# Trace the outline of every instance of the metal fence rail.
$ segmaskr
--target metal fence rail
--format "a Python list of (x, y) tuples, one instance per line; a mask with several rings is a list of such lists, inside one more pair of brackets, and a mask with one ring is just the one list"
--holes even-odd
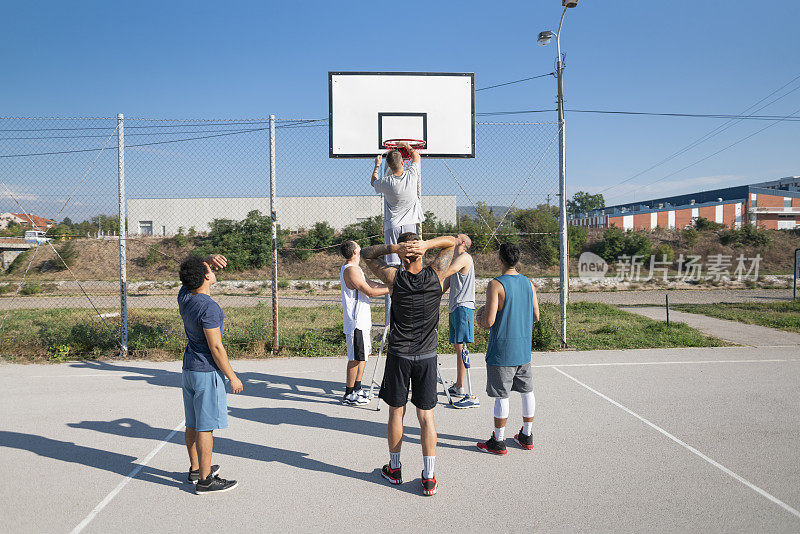
[[(0, 118), (0, 247), (4, 266), (0, 278), (0, 351), (31, 353), (48, 358), (81, 354), (136, 351), (179, 350), (182, 328), (175, 312), (179, 262), (189, 254), (224, 253), (231, 268), (220, 275), (215, 297), (232, 318), (231, 341), (244, 351), (269, 352), (278, 347), (278, 308), (335, 305), (338, 301), (338, 242), (357, 238), (364, 244), (382, 242), (382, 200), (369, 185), (372, 161), (328, 158), (328, 120), (271, 118), (176, 120), (119, 117), (70, 119)], [(459, 160), (423, 159), (422, 167), (423, 234), (467, 232), (473, 239), (473, 252), (487, 274), (493, 268), (491, 254), (500, 241), (512, 240), (522, 245), (526, 270), (556, 274), (558, 259), (558, 126), (552, 123), (496, 122), (476, 124), (476, 158)], [(308, 341), (295, 333), (281, 337), (281, 345)], [(25, 241), (24, 231), (41, 230), (40, 237)]]

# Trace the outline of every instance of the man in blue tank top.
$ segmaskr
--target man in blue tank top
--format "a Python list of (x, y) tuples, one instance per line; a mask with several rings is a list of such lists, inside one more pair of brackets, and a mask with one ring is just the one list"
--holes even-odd
[[(361, 255), (370, 269), (389, 289), (391, 297), (390, 330), (386, 362), (379, 397), (389, 405), (389, 419), (387, 429), (390, 457), (390, 463), (383, 466), (380, 474), (392, 484), (402, 484), (400, 456), (403, 434), (403, 423), (410, 386), (412, 403), (416, 408), (423, 454), (422, 490), (424, 495), (435, 495), (438, 486), (434, 473), (434, 467), (437, 437), (432, 411), (437, 403), (437, 353), (439, 312), (444, 283), (448, 275), (457, 238), (445, 236), (422, 242), (417, 234), (408, 232), (400, 235), (397, 244), (375, 245), (362, 250)], [(441, 249), (436, 258), (427, 268), (422, 261), (426, 250)], [(388, 265), (382, 257), (389, 254), (398, 254), (402, 262), (402, 268)]]
[(539, 309), (535, 288), (530, 280), (515, 269), (520, 257), (520, 249), (515, 244), (505, 243), (500, 246), (498, 256), (503, 273), (490, 282), (487, 288), (486, 305), (479, 310), (477, 320), (478, 326), (491, 331), (486, 353), (487, 373), (487, 395), (495, 399), (493, 433), (489, 441), (477, 443), (478, 449), (501, 456), (507, 453), (504, 433), (509, 411), (509, 391), (517, 391), (522, 395), (523, 427), (513, 439), (525, 450), (533, 449), (532, 426), (535, 407), (531, 366), (532, 335), (533, 323), (539, 320)]

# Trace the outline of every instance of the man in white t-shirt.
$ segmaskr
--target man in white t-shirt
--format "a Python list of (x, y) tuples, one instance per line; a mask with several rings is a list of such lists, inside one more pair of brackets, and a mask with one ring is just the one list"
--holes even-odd
[(346, 261), (342, 266), (340, 272), (340, 281), (343, 311), (343, 331), (345, 335), (348, 358), (345, 393), (341, 400), (343, 405), (359, 405), (366, 404), (370, 401), (361, 387), (361, 383), (367, 358), (371, 352), (371, 330), (372, 322), (369, 298), (388, 294), (389, 290), (386, 285), (366, 279), (363, 271), (360, 266), (360, 247), (354, 240), (347, 240), (340, 246), (340, 250)]
[[(403, 233), (409, 232), (418, 233), (417, 225), (423, 221), (423, 215), (421, 203), (418, 194), (418, 189), (421, 178), (421, 159), (419, 153), (403, 141), (398, 145), (412, 154), (412, 162), (408, 168), (404, 168), (402, 156), (398, 150), (391, 150), (386, 154), (387, 166), (390, 172), (383, 177), (379, 177), (382, 156), (378, 155), (375, 159), (375, 165), (371, 180), (371, 184), (376, 192), (384, 195), (384, 212), (383, 221), (385, 245), (397, 244), (398, 237)], [(400, 260), (397, 254), (390, 254), (385, 257), (385, 262), (389, 265), (400, 265)]]

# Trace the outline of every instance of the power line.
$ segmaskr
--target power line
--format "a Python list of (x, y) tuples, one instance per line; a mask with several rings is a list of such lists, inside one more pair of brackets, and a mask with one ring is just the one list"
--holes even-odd
[(476, 89), (475, 92), (491, 89), (495, 88), (509, 85), (523, 82), (548, 76), (551, 76), (555, 74), (554, 72), (550, 72), (550, 73), (534, 76), (512, 81), (498, 84)]
[[(773, 126), (777, 125), (780, 121), (774, 122), (734, 142), (719, 150), (667, 175), (635, 189), (630, 193), (632, 193), (659, 182), (677, 174), (712, 157), (717, 155), (726, 150), (756, 135)], [(800, 113), (800, 109), (798, 109), (788, 116), (793, 117)], [(618, 197), (622, 195), (617, 195)]]
[[(607, 110), (588, 110), (566, 109), (565, 112), (580, 113), (605, 114), (613, 114), (643, 116), (655, 116), (674, 117), (697, 118), (748, 120), (785, 121), (800, 121), (800, 117), (794, 118), (790, 116), (772, 115), (741, 115), (719, 114), (700, 114), (678, 113), (643, 112), (631, 111)], [(507, 111), (488, 112), (478, 113), (475, 115), (484, 116), (525, 114), (551, 112), (558, 111), (554, 109), (541, 109), (539, 110), (529, 110)]]
[[(638, 177), (686, 152), (737, 124), (742, 121), (731, 119), (697, 139), (653, 165), (616, 184), (599, 191), (599, 193), (603, 193), (614, 188), (629, 182)], [(746, 113), (754, 108), (772, 96), (793, 83), (800, 78), (799, 74), (791, 80), (744, 110), (742, 113)], [(755, 110), (754, 112), (758, 112), (796, 91), (800, 88), (800, 84), (798, 86)]]

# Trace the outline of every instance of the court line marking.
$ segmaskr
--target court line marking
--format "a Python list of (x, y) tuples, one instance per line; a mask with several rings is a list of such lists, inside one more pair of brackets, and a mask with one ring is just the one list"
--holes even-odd
[(185, 422), (183, 419), (167, 436), (167, 437), (158, 444), (112, 491), (108, 493), (104, 499), (72, 530), (70, 534), (79, 534), (117, 495), (130, 481), (138, 475), (142, 468), (146, 466), (155, 456), (173, 437), (179, 430), (185, 426)]
[(729, 469), (678, 438), (664, 429), (653, 423), (616, 401), (603, 394), (558, 368), (557, 366), (552, 368), (571, 380), (610, 403), (626, 412), (691, 452), (757, 493), (776, 504), (798, 518), (800, 518), (800, 511), (797, 510)]
[[(704, 364), (749, 363), (767, 363), (800, 361), (796, 359), (784, 358), (786, 359), (762, 359), (728, 360), (697, 360), (675, 361), (627, 362), (610, 362), (551, 364), (532, 364), (533, 368), (580, 367), (628, 366), (657, 365)], [(85, 377), (124, 378), (146, 378), (147, 375), (110, 371), (109, 373), (62, 375), (47, 375), (13, 376), (7, 375), (0, 377), (13, 379), (26, 378), (62, 378)], [(310, 374), (324, 372), (326, 370), (295, 370), (297, 371), (285, 371), (290, 374)], [(485, 369), (485, 366), (472, 365), (471, 369)], [(442, 370), (453, 370), (457, 367), (443, 367)], [(451, 355), (440, 355), (440, 357), (456, 357)], [(241, 371), (243, 373), (258, 371)]]

